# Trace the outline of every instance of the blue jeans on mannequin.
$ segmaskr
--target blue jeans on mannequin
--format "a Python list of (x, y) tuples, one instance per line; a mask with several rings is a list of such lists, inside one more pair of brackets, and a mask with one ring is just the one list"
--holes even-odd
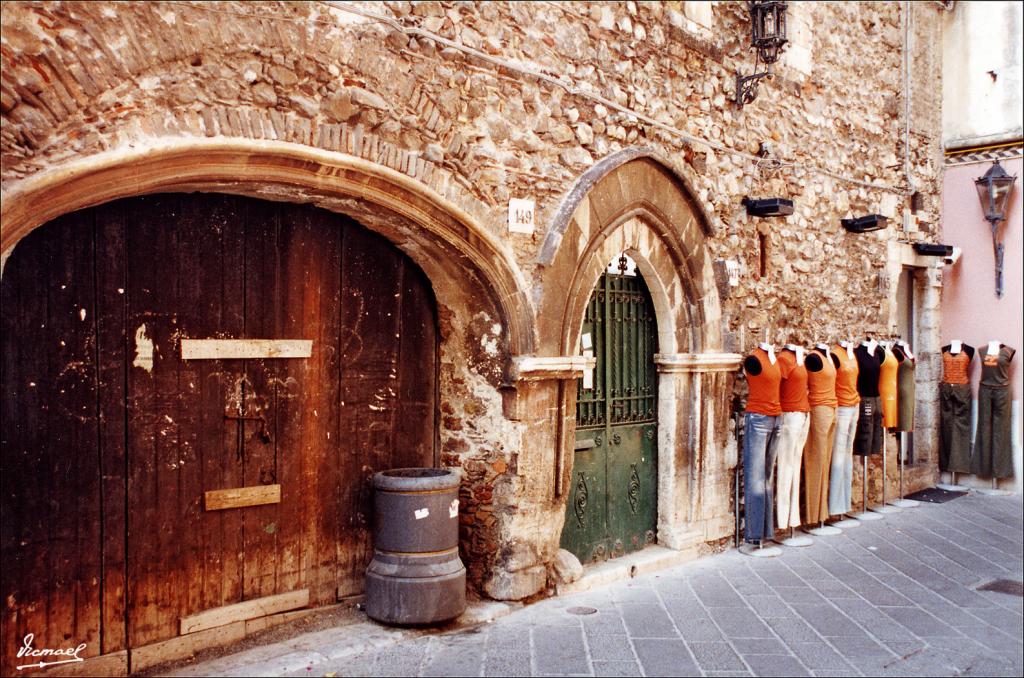
[(773, 440), (779, 431), (780, 417), (747, 412), (745, 416), (745, 430), (743, 456), (743, 462), (745, 485), (745, 538), (749, 543), (772, 539), (774, 535), (773, 492), (775, 461)]

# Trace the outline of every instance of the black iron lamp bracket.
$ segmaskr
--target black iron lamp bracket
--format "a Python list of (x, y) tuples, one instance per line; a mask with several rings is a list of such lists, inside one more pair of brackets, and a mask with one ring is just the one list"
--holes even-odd
[(738, 70), (736, 73), (736, 104), (741, 107), (752, 102), (757, 98), (759, 82), (762, 78), (769, 77), (773, 74), (768, 70), (761, 73), (755, 73), (748, 76), (743, 76)]

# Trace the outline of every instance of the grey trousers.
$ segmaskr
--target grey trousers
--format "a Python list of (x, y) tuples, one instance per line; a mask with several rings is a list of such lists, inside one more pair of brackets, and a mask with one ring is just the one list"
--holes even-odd
[(971, 473), (971, 408), (972, 392), (969, 384), (960, 384), (940, 383), (940, 433), (939, 462), (940, 470), (959, 473)]
[(852, 472), (852, 455), (854, 439), (859, 417), (859, 405), (837, 407), (836, 414), (835, 434), (832, 452), (828, 498), (828, 507), (830, 515), (838, 515), (851, 512)]
[(1009, 387), (997, 387), (980, 385), (978, 395), (978, 418), (974, 452), (972, 460), (972, 471), (975, 475), (994, 478), (1013, 477), (1013, 465), (1011, 439), (1011, 396)]

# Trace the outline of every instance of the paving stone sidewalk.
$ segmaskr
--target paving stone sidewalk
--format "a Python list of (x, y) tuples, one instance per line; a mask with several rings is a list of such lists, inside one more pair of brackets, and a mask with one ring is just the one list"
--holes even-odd
[[(972, 494), (943, 505), (924, 504), (836, 536), (817, 538), (810, 548), (789, 548), (777, 559), (754, 559), (732, 551), (588, 592), (546, 600), (479, 627), (450, 634), (421, 636), (342, 660), (312, 663), (289, 675), (470, 675), (704, 675), (709, 676), (1024, 675), (1022, 597), (975, 589), (996, 577), (1021, 581), (1024, 564), (1022, 498)], [(580, 615), (575, 608), (594, 608), (596, 613)]]

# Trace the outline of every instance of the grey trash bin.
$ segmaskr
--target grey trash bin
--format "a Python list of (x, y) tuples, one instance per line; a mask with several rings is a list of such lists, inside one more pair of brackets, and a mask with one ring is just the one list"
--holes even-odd
[(366, 612), (371, 619), (390, 624), (427, 624), (450, 620), (462, 614), (466, 606), (466, 572), (458, 554), (458, 493), (460, 478), (457, 471), (437, 468), (405, 468), (379, 472), (374, 475), (374, 556), (366, 572)]

